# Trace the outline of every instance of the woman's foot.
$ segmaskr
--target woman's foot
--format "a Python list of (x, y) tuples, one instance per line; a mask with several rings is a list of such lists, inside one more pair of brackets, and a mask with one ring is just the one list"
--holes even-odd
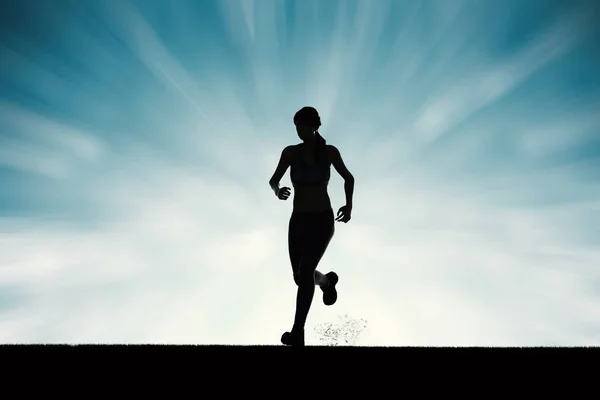
[(321, 287), (323, 294), (323, 300), (324, 304), (329, 306), (334, 304), (337, 300), (337, 292), (335, 287), (339, 280), (338, 275), (334, 272), (330, 272), (324, 275), (328, 278), (328, 285), (325, 287)]
[(300, 331), (298, 332), (293, 330), (290, 332), (286, 332), (282, 335), (281, 340), (282, 344), (289, 346), (296, 347), (303, 347), (305, 346), (304, 339), (304, 331)]

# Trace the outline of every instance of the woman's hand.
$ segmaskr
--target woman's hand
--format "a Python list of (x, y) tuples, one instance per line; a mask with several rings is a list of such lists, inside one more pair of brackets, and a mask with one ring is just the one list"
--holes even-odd
[(337, 216), (336, 221), (341, 222), (347, 223), (351, 219), (351, 215), (352, 207), (347, 205), (345, 205), (340, 208), (337, 214)]
[(290, 194), (290, 188), (288, 187), (283, 187), (277, 190), (277, 197), (282, 200), (287, 200)]

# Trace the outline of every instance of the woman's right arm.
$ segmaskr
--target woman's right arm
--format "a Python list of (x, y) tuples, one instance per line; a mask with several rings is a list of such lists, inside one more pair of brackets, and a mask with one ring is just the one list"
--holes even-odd
[(291, 152), (294, 146), (288, 146), (284, 148), (281, 154), (279, 162), (273, 175), (269, 181), (269, 185), (277, 196), (279, 188), (279, 183), (288, 168), (291, 164)]

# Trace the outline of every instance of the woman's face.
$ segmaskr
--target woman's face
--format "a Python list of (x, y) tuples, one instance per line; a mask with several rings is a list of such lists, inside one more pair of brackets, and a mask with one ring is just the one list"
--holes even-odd
[(301, 140), (306, 141), (313, 139), (315, 130), (312, 126), (299, 123), (299, 124), (296, 125), (296, 130), (298, 135)]

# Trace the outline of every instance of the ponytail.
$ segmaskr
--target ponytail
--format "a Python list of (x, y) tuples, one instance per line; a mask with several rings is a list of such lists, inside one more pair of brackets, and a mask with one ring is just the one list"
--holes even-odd
[(316, 144), (315, 149), (315, 158), (319, 163), (321, 154), (326, 154), (326, 141), (320, 134), (317, 129), (317, 131), (315, 131)]

